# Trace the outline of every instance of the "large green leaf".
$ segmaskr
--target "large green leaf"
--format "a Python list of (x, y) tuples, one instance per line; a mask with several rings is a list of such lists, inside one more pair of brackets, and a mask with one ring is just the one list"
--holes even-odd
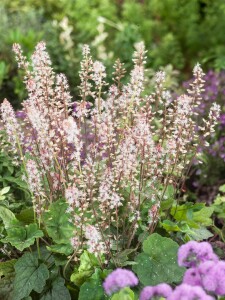
[(81, 286), (78, 300), (104, 300), (108, 298), (104, 295), (104, 291), (103, 289), (101, 280), (93, 279), (92, 278), (87, 281)]
[(179, 247), (178, 244), (171, 239), (163, 237), (158, 234), (154, 233), (144, 241), (143, 246), (143, 253), (139, 254), (136, 258), (137, 265), (133, 265), (133, 269), (137, 274), (141, 283), (145, 285), (156, 285), (163, 282), (170, 283), (176, 283), (180, 281), (184, 272), (184, 268), (179, 267), (177, 263), (177, 252)]
[(48, 289), (41, 295), (40, 300), (69, 300), (71, 299), (70, 294), (68, 290), (64, 285), (65, 281), (64, 279), (60, 277), (56, 277), (51, 283)]
[(70, 240), (70, 239), (73, 235), (74, 228), (72, 224), (70, 222), (70, 217), (68, 213), (66, 212), (68, 207), (68, 206), (63, 200), (59, 200), (50, 205), (49, 210), (49, 211), (44, 214), (44, 221), (48, 234), (53, 240), (55, 243), (60, 244), (68, 244)]
[(33, 254), (29, 253), (25, 253), (15, 264), (15, 270), (16, 274), (14, 283), (13, 300), (20, 300), (24, 298), (29, 296), (32, 290), (36, 291), (37, 293), (41, 293), (44, 287), (49, 276), (49, 272), (46, 265), (42, 263), (39, 266), (38, 258)]
[(0, 262), (0, 299), (9, 300), (13, 299), (12, 298), (13, 282), (15, 274), (14, 269), (14, 265), (16, 261), (15, 259), (4, 262)]
[(2, 240), (2, 241), (7, 243), (8, 242), (13, 246), (15, 246), (18, 250), (22, 251), (26, 248), (34, 244), (36, 238), (43, 237), (43, 233), (40, 229), (39, 231), (37, 224), (31, 224), (23, 226), (19, 224), (16, 222), (15, 226), (13, 226), (7, 229), (7, 237), (3, 239)]

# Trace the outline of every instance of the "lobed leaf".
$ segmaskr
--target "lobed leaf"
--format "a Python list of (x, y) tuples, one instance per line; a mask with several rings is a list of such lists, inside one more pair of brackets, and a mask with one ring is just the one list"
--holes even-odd
[(13, 296), (13, 300), (20, 300), (24, 298), (29, 296), (32, 290), (38, 293), (41, 293), (46, 283), (46, 281), (49, 277), (49, 272), (47, 266), (42, 262), (39, 266), (38, 258), (33, 254), (29, 253), (25, 253), (15, 264), (15, 270), (16, 274), (14, 284)]
[(168, 283), (176, 283), (180, 281), (184, 272), (184, 268), (179, 267), (177, 263), (177, 253), (179, 245), (171, 239), (163, 237), (156, 233), (154, 233), (144, 241), (143, 246), (143, 252), (137, 256), (135, 260), (138, 264), (133, 266), (133, 270), (138, 276), (141, 283), (145, 285), (156, 285), (163, 282)]

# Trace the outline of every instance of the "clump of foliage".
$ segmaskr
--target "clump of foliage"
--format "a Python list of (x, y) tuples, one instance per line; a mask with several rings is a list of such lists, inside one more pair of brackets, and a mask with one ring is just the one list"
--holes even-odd
[(55, 70), (65, 73), (70, 83), (72, 95), (78, 95), (77, 87), (79, 82), (78, 71), (78, 62), (81, 57), (81, 49), (80, 45), (85, 43), (92, 44), (94, 51), (94, 57), (104, 60), (106, 65), (112, 67), (112, 60), (119, 56), (122, 62), (126, 64), (126, 68), (132, 69), (131, 59), (134, 46), (137, 42), (144, 41), (149, 51), (150, 63), (146, 65), (155, 69), (171, 64), (184, 73), (189, 73), (193, 65), (198, 61), (206, 66), (220, 70), (225, 67), (224, 62), (225, 45), (224, 41), (225, 17), (224, 0), (215, 1), (203, 0), (166, 0), (162, 1), (152, 0), (145, 1), (129, 0), (117, 1), (101, 0), (63, 0), (56, 2), (49, 0), (34, 1), (29, 0), (25, 1), (12, 0), (1, 0), (3, 6), (1, 28), (1, 46), (0, 76), (1, 94), (10, 99), (14, 100), (14, 105), (18, 105), (18, 99), (24, 99), (24, 94), (17, 76), (15, 67), (12, 61), (9, 49), (13, 41), (20, 43), (30, 52), (38, 40), (43, 39), (48, 41), (48, 49), (53, 60)]
[[(145, 263), (153, 273), (158, 273), (153, 278), (155, 283), (165, 280), (170, 283), (179, 281), (182, 275), (175, 261), (178, 244), (170, 239), (152, 235), (146, 240), (149, 235), (156, 231), (159, 220), (163, 221), (173, 211), (174, 219), (179, 213), (179, 207), (174, 207), (174, 201), (182, 187), (194, 159), (198, 158), (197, 150), (200, 144), (208, 145), (207, 138), (213, 131), (219, 117), (220, 107), (215, 103), (211, 106), (207, 119), (202, 119), (200, 131), (201, 137), (195, 131), (197, 115), (196, 109), (201, 101), (204, 79), (204, 74), (198, 63), (193, 70), (194, 79), (185, 94), (172, 99), (168, 90), (164, 87), (165, 73), (161, 71), (155, 74), (155, 91), (146, 95), (144, 91), (146, 52), (143, 42), (138, 43), (133, 58), (133, 66), (128, 84), (122, 82), (125, 72), (123, 65), (119, 60), (115, 61), (113, 76), (114, 83), (108, 86), (105, 66), (99, 61), (93, 61), (88, 46), (84, 45), (80, 72), (79, 101), (73, 102), (65, 74), (55, 74), (44, 42), (39, 42), (29, 61), (24, 55), (19, 44), (14, 44), (13, 49), (19, 66), (25, 74), (24, 79), (28, 97), (22, 104), (23, 108), (18, 119), (9, 101), (5, 99), (0, 107), (2, 121), (5, 134), (3, 137), (4, 149), (11, 153), (15, 164), (21, 166), (23, 175), (22, 179), (30, 193), (33, 209), (15, 214), (4, 202), (0, 207), (0, 217), (2, 221), (2, 239), (9, 257), (18, 261), (11, 260), (10, 273), (14, 267), (15, 274), (13, 295), (19, 300), (29, 296), (40, 299), (57, 294), (58, 299), (71, 299), (66, 284), (72, 294), (77, 294), (79, 289), (79, 299), (86, 299), (91, 288), (101, 295), (92, 299), (104, 299), (104, 291), (98, 288), (110, 269), (120, 266), (134, 265), (134, 270), (144, 284), (146, 269), (141, 268)], [(173, 274), (172, 278), (163, 269), (166, 261), (170, 262), (167, 270)], [(158, 252), (159, 258), (156, 264), (152, 264), (152, 259)], [(201, 212), (195, 220), (197, 226), (201, 221)], [(159, 249), (154, 248), (150, 240), (160, 245)], [(164, 257), (158, 250), (166, 251), (170, 249)], [(143, 253), (138, 253), (143, 240)]]

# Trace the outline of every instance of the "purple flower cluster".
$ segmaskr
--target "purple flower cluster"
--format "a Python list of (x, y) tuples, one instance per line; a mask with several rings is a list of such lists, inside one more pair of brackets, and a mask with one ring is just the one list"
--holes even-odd
[(179, 249), (178, 254), (178, 263), (180, 266), (189, 267), (195, 267), (200, 264), (199, 263), (211, 260), (216, 262), (218, 261), (218, 257), (214, 254), (213, 250), (210, 244), (206, 242), (199, 243), (194, 241), (191, 241), (186, 244), (182, 245)]
[(166, 299), (169, 300), (209, 300), (213, 300), (214, 298), (206, 294), (206, 293), (202, 288), (197, 286), (198, 287), (193, 288), (192, 286), (183, 283), (183, 284), (180, 285), (176, 287), (172, 294)]
[[(210, 244), (206, 242), (199, 243), (194, 241), (191, 241), (180, 247), (178, 253), (178, 263), (179, 265), (187, 268), (183, 278), (183, 282), (173, 290), (168, 284), (162, 283), (155, 286), (145, 286), (141, 292), (139, 299), (142, 300), (155, 300), (163, 298), (170, 300), (211, 300), (216, 299), (211, 295), (218, 296), (225, 296), (225, 261), (220, 261), (213, 251), (213, 250)], [(138, 285), (138, 280), (134, 273), (128, 270), (121, 269), (117, 269), (108, 276), (103, 284), (106, 294), (110, 295), (115, 292), (125, 287)], [(206, 294), (210, 292), (210, 295)]]
[(154, 298), (158, 298), (160, 299), (161, 297), (168, 298), (172, 293), (172, 288), (167, 284), (163, 283), (156, 286), (148, 286), (143, 289), (140, 295), (140, 300), (148, 300)]
[(191, 268), (187, 270), (183, 279), (183, 283), (185, 283), (192, 286), (200, 286), (204, 288), (206, 290), (215, 294), (219, 296), (221, 296), (225, 295), (225, 262), (223, 261), (214, 262), (212, 261), (207, 261), (202, 263), (196, 268)]
[(123, 288), (127, 287), (136, 286), (138, 283), (138, 279), (133, 272), (125, 269), (117, 268), (117, 269), (108, 275), (103, 284), (104, 289), (107, 295), (110, 295), (115, 292)]
[(225, 261), (219, 261), (218, 257), (214, 253), (212, 248), (210, 244), (206, 242), (199, 243), (193, 241), (181, 246), (178, 252), (178, 262), (180, 266), (184, 266), (189, 268), (185, 273), (183, 279), (183, 284), (187, 284), (190, 286), (200, 287), (207, 291), (215, 294), (220, 296), (225, 295)]

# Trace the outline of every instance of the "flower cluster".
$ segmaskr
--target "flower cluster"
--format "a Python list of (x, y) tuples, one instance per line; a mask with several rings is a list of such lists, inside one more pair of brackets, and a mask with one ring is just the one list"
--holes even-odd
[(178, 261), (179, 265), (184, 266), (189, 268), (186, 272), (183, 279), (183, 283), (187, 284), (191, 286), (199, 286), (203, 288), (207, 291), (216, 295), (221, 296), (225, 296), (225, 288), (224, 284), (225, 276), (225, 262), (219, 260), (217, 256), (214, 253), (210, 244), (206, 242), (199, 243), (192, 241), (180, 247), (178, 254)]
[[(201, 127), (200, 122), (208, 113), (213, 103), (215, 106), (215, 101), (221, 104), (222, 110), (220, 114), (217, 128), (216, 133), (212, 132), (211, 135), (210, 146), (206, 148), (203, 146), (204, 151), (214, 157), (219, 157), (225, 161), (225, 141), (223, 131), (224, 133), (225, 119), (224, 109), (225, 91), (224, 87), (225, 83), (225, 71), (217, 72), (211, 70), (206, 73), (204, 78), (205, 82), (204, 86), (204, 90), (201, 91), (201, 101), (199, 101), (198, 105), (195, 109), (196, 113), (199, 115), (198, 122)], [(190, 85), (190, 81), (186, 82), (182, 85), (186, 88)], [(198, 131), (198, 125), (197, 128)]]
[(109, 275), (108, 275), (106, 279), (103, 284), (104, 289), (107, 295), (110, 295), (115, 292), (123, 288), (128, 287), (136, 286), (138, 283), (138, 279), (133, 272), (125, 269), (118, 268)]
[[(20, 68), (24, 68), (24, 80), (28, 97), (22, 102), (23, 107), (17, 118), (9, 102), (5, 100), (0, 106), (1, 116), (11, 149), (18, 155), (18, 162), (23, 164), (26, 173), (24, 177), (34, 198), (34, 209), (42, 223), (42, 212), (47, 209), (51, 203), (60, 197), (65, 199), (68, 205), (68, 212), (74, 225), (74, 238), (70, 240), (79, 254), (84, 247), (97, 256), (104, 252), (107, 261), (113, 257), (112, 252), (129, 248), (141, 223), (145, 223), (147, 231), (152, 232), (157, 225), (160, 203), (165, 199), (168, 186), (172, 185), (177, 193), (181, 186), (181, 182), (196, 154), (196, 149), (202, 141), (195, 132), (196, 116), (193, 111), (198, 104), (203, 89), (204, 75), (199, 64), (194, 69), (194, 79), (186, 94), (171, 100), (169, 91), (165, 89), (165, 73), (159, 71), (155, 77), (155, 90), (147, 96), (145, 92), (145, 77), (146, 51), (143, 43), (138, 43), (133, 58), (133, 68), (130, 74), (130, 81), (122, 85), (124, 73), (123, 65), (119, 60), (115, 64), (113, 84), (108, 87), (106, 80), (106, 69), (101, 62), (92, 60), (89, 47), (84, 45), (80, 74), (79, 99), (72, 101), (66, 78), (63, 74), (55, 74), (44, 42), (39, 42), (29, 62), (23, 54), (19, 45), (15, 44), (13, 48)], [(204, 142), (209, 134), (213, 131), (218, 115), (219, 107), (214, 105), (210, 111), (208, 118), (203, 119), (202, 130)], [(142, 215), (143, 207), (150, 213)]]
[[(194, 300), (211, 300), (215, 299), (214, 296), (225, 296), (225, 287), (224, 283), (225, 279), (225, 261), (220, 261), (213, 251), (211, 245), (206, 242), (199, 243), (194, 241), (191, 241), (186, 244), (181, 246), (178, 251), (178, 262), (180, 266), (188, 267), (184, 275), (182, 283), (173, 290), (168, 284), (162, 283), (155, 286), (147, 286), (143, 288), (140, 294), (140, 300), (155, 300), (163, 298), (170, 300), (177, 300), (181, 299)], [(125, 287), (131, 287), (137, 285), (138, 281), (134, 273), (130, 271), (122, 269), (116, 269), (106, 278), (103, 284), (106, 294), (111, 294)]]

